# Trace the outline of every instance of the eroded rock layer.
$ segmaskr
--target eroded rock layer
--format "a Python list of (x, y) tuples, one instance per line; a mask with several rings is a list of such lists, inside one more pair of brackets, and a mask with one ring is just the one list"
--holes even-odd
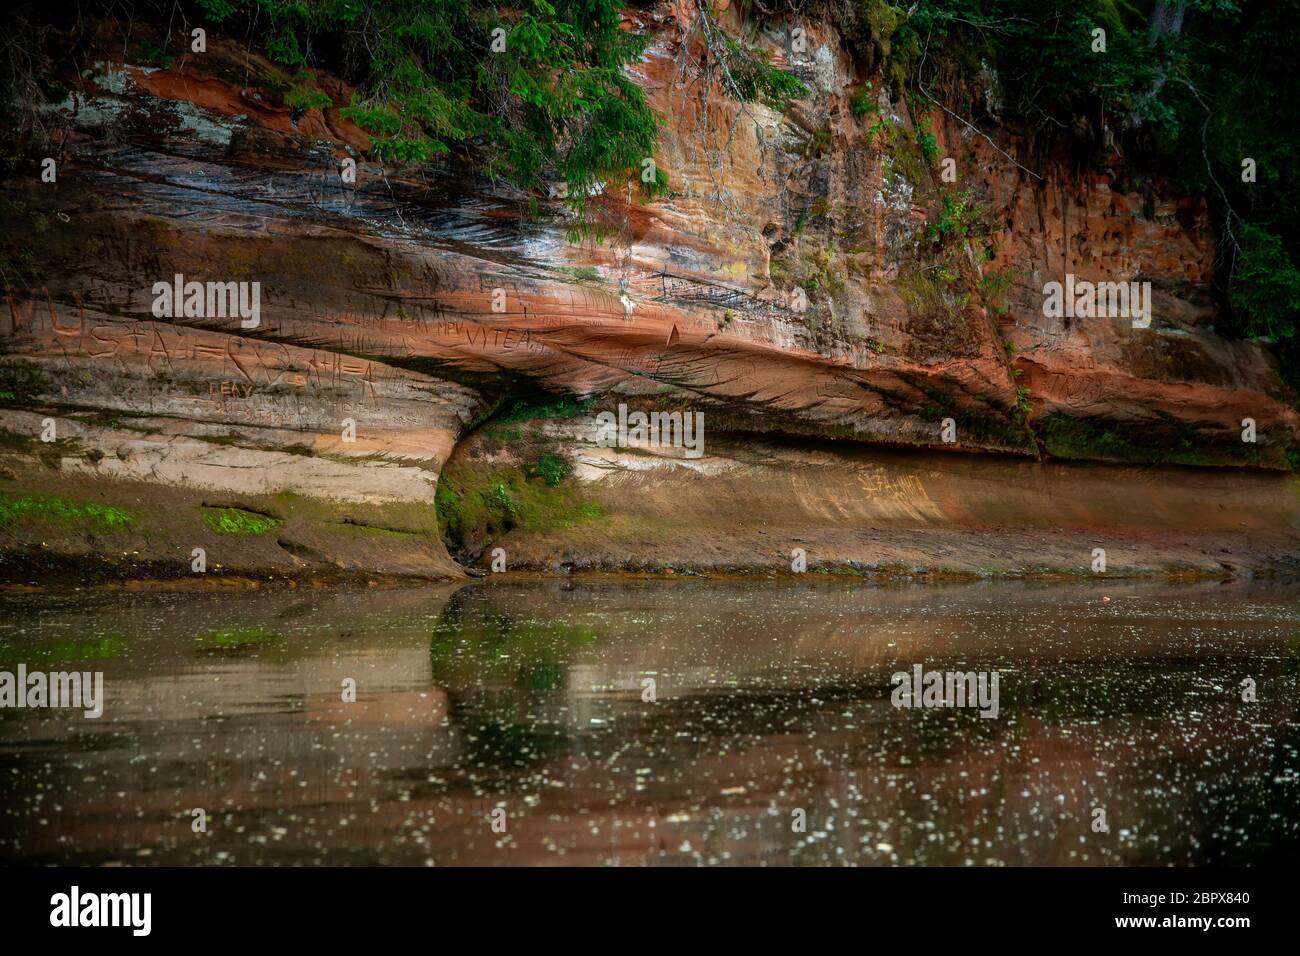
[[(1081, 173), (1051, 158), (1031, 164), (996, 126), (981, 132), (942, 108), (915, 116), (877, 81), (873, 111), (857, 116), (849, 99), (868, 80), (829, 27), (811, 28), (808, 52), (793, 56), (779, 31), (763, 37), (778, 64), (801, 76), (812, 93), (783, 111), (733, 101), (705, 76), (690, 8), (665, 3), (635, 16), (655, 39), (635, 75), (665, 121), (657, 160), (671, 191), (651, 204), (624, 188), (593, 198), (592, 209), (611, 233), (603, 245), (568, 243), (569, 213), (483, 181), (466, 165), (388, 171), (363, 160), (368, 138), (333, 109), (289, 111), (258, 86), (271, 64), (223, 40), (165, 69), (144, 67), (130, 45), (66, 82), (72, 94), (50, 112), (69, 129), (55, 184), (34, 176), (3, 183), (7, 300), (0, 322), (0, 423), (6, 434), (7, 548), (31, 556), (40, 536), (68, 554), (95, 551), (84, 533), (30, 522), (43, 505), (11, 505), (55, 486), (105, 498), (158, 485), (195, 513), (158, 531), (139, 560), (183, 562), (204, 510), (232, 506), (273, 517), (284, 530), (226, 565), (307, 573), (327, 566), (454, 576), (433, 515), (439, 475), (459, 444), (523, 393), (539, 389), (578, 401), (575, 429), (622, 402), (706, 414), (708, 458), (643, 469), (634, 452), (593, 464), (591, 442), (560, 429), (540, 453), (566, 461), (574, 482), (598, 486), (583, 522), (554, 519), (513, 534), (525, 566), (756, 568), (784, 564), (801, 527), (837, 566), (1020, 570), (1088, 563), (1073, 553), (948, 552), (961, 544), (885, 543), (899, 529), (1071, 529), (1081, 535), (1202, 534), (1183, 549), (1151, 538), (1135, 568), (1285, 567), (1300, 519), (1283, 474), (1210, 477), (1188, 469), (1053, 472), (1052, 459), (1100, 459), (1281, 469), (1300, 432), (1294, 400), (1264, 344), (1223, 339), (1212, 330), (1213, 237), (1202, 200), (1168, 195), (1124, 169)], [(1084, 281), (1151, 282), (1153, 319), (1046, 317), (1043, 287), (1069, 273)], [(715, 558), (663, 542), (637, 560), (634, 535), (590, 531), (604, 520), (668, 520), (698, 492), (706, 514), (730, 516)], [(257, 322), (179, 307), (159, 316), (155, 284), (179, 282), (259, 283)], [(976, 459), (953, 466), (861, 457), (880, 444), (924, 446), (945, 462), (963, 450), (1019, 456), (1022, 466)], [(463, 462), (532, 468), (534, 433), (522, 447), (460, 452)], [(935, 227), (955, 206), (980, 210), (980, 236), (953, 240)], [(742, 529), (757, 503), (781, 519), (781, 542), (769, 548)], [(1220, 562), (1209, 536), (1266, 534)], [(1100, 503), (1134, 485), (1164, 488), (1110, 514)], [(917, 143), (923, 127), (957, 174), (949, 184)], [(384, 542), (355, 549), (335, 526), (392, 532)], [(929, 478), (955, 467), (966, 477), (938, 492)], [(338, 105), (350, 92), (337, 79), (317, 77)], [(1197, 528), (1195, 500), (1204, 495), (1211, 522)], [(294, 500), (330, 503), (310, 520)], [(343, 158), (358, 161), (355, 183), (339, 176)], [(902, 482), (917, 493), (899, 499), (881, 490)], [(374, 512), (422, 506), (428, 518)], [(1072, 513), (1057, 488), (1088, 502)], [(646, 507), (619, 506), (621, 488)], [(589, 531), (591, 554), (572, 553)]]

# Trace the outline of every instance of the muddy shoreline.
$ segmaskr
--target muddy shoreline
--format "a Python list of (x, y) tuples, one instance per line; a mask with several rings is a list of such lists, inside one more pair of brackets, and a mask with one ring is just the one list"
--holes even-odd
[[(77, 459), (43, 462), (24, 455), (0, 455), (0, 585), (8, 589), (81, 587), (178, 589), (371, 587), (513, 575), (745, 579), (800, 577), (875, 581), (1082, 580), (1095, 578), (1165, 580), (1300, 577), (1300, 481), (1293, 476), (1250, 471), (1024, 462), (995, 457), (757, 442), (720, 435), (695, 467), (645, 451), (593, 448), (576, 422), (566, 428), (547, 427), (545, 449), (576, 464), (557, 489), (536, 478), (521, 479), (506, 492), (523, 509), (535, 496), (551, 510), (521, 511), (511, 527), (481, 527), (463, 550), (448, 547), (447, 512), (427, 501), (344, 501), (296, 493), (254, 494), (103, 477)], [(519, 468), (519, 447), (478, 436), (459, 445), (443, 480), (465, 486), (470, 477), (492, 490)], [(206, 570), (192, 570), (200, 550)]]

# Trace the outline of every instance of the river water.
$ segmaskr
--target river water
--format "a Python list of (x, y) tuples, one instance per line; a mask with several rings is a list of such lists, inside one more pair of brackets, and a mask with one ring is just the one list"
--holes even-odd
[[(103, 671), (106, 697), (98, 720), (72, 709), (0, 709), (0, 860), (7, 862), (169, 864), (750, 864), (1135, 865), (1300, 862), (1300, 587), (1275, 585), (1023, 584), (935, 585), (499, 579), (467, 585), (375, 590), (296, 590), (207, 593), (8, 594), (0, 598), (0, 671)], [(892, 673), (923, 669), (999, 674), (997, 716), (973, 707), (895, 707)]]

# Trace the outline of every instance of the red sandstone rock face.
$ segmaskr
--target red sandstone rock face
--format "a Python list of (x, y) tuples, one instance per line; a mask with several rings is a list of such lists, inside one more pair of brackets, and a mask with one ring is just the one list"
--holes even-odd
[[(701, 67), (701, 40), (690, 4), (665, 4), (636, 14), (654, 41), (635, 74), (665, 121), (656, 162), (668, 173), (671, 193), (644, 205), (632, 190), (612, 187), (592, 202), (613, 233), (604, 245), (571, 246), (563, 208), (546, 204), (541, 222), (529, 221), (524, 198), (481, 182), (473, 169), (383, 170), (361, 159), (368, 139), (333, 109), (297, 115), (261, 95), (255, 80), (269, 65), (241, 48), (213, 38), (208, 55), (150, 70), (129, 62), (101, 62), (60, 109), (71, 131), (57, 184), (11, 180), (6, 241), (32, 252), (33, 268), (10, 282), (1, 362), (9, 392), (48, 409), (98, 409), (150, 416), (158, 431), (105, 475), (220, 485), (222, 463), (155, 467), (168, 440), (234, 428), (235, 445), (266, 453), (295, 444), (339, 464), (381, 457), (391, 468), (328, 469), (305, 481), (309, 492), (367, 500), (430, 500), (438, 470), (454, 446), (518, 381), (615, 404), (621, 396), (669, 395), (730, 429), (949, 448), (940, 439), (941, 420), (958, 426), (954, 448), (1104, 458), (1118, 449), (1180, 462), (1278, 465), (1300, 431), (1292, 397), (1259, 343), (1225, 341), (1212, 331), (1213, 241), (1203, 203), (1134, 187), (1130, 171), (1075, 173), (1057, 161), (1037, 168), (994, 126), (996, 145), (939, 108), (926, 118), (889, 99), (880, 78), (858, 74), (833, 30), (810, 24), (808, 52), (791, 54), (784, 36), (765, 35), (778, 63), (799, 74), (812, 92), (783, 112), (738, 104)], [(1043, 314), (1043, 286), (1068, 274), (1092, 281), (1151, 281), (1153, 322), (1139, 330), (1127, 318), (1049, 318)], [(261, 282), (260, 325), (241, 329), (238, 318), (152, 315), (154, 282), (171, 280)], [(967, 240), (937, 239), (945, 199), (981, 205), (981, 228)], [(916, 147), (919, 122), (955, 162), (955, 184)], [(855, 117), (849, 102), (869, 78), (878, 112)], [(341, 181), (338, 161), (358, 160), (356, 184)], [(1258, 443), (1239, 439), (1243, 418), (1257, 422)], [(350, 91), (321, 76), (321, 85), (343, 103)], [(339, 436), (345, 418), (357, 424), (357, 443)]]
[[(1094, 172), (1070, 179), (1060, 174), (1040, 182), (1011, 174), (986, 142), (973, 143), (986, 171), (982, 181), (1005, 223), (997, 253), (988, 267), (1010, 275), (1009, 310), (1002, 327), (1035, 404), (1033, 423), (1038, 424), (1055, 414), (1132, 428), (1139, 437), (1145, 427), (1156, 440), (1172, 420), (1201, 435), (1206, 444), (1218, 443), (1228, 457), (1239, 442), (1242, 418), (1253, 417), (1259, 430), (1282, 436), (1295, 435), (1297, 423), (1293, 397), (1278, 379), (1274, 360), (1260, 344), (1226, 340), (1212, 332), (1213, 310), (1209, 293), (1214, 259), (1213, 240), (1204, 203), (1198, 199), (1152, 202), (1137, 192), (1117, 192), (1109, 176)], [(1045, 318), (1042, 307), (1043, 283), (1063, 280), (1067, 272), (1087, 281), (1150, 281), (1153, 289), (1152, 327), (1138, 330), (1124, 319)]]

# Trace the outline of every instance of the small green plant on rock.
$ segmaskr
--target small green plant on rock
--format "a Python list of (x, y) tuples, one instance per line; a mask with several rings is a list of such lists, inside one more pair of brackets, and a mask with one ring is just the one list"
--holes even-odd
[(850, 104), (850, 108), (853, 115), (861, 117), (875, 113), (878, 108), (873, 95), (872, 83), (868, 81), (860, 91), (855, 95)]
[(945, 194), (942, 199), (943, 208), (939, 217), (926, 225), (926, 236), (942, 243), (951, 240), (963, 241), (969, 237), (981, 235), (987, 232), (987, 210), (983, 205), (975, 201), (970, 190), (966, 190), (956, 195)]
[(541, 478), (548, 487), (556, 487), (564, 481), (572, 471), (572, 464), (566, 459), (546, 451), (538, 459), (531, 470), (533, 475)]
[(219, 534), (228, 535), (264, 535), (284, 525), (282, 520), (271, 516), (232, 507), (203, 507), (202, 512), (205, 521), (212, 530)]

